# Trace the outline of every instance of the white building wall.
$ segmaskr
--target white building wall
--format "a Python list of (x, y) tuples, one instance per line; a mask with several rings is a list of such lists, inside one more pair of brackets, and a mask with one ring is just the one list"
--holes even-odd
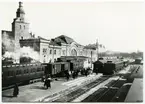
[(40, 62), (44, 63), (48, 63), (49, 62), (49, 58), (47, 57), (49, 57), (48, 50), (49, 52), (48, 44), (44, 43), (40, 43)]

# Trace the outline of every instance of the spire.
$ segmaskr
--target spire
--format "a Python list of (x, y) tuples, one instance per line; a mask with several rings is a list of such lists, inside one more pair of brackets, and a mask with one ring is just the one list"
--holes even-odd
[(19, 8), (24, 6), (21, 5), (24, 3), (20, 2), (19, 3)]
[(23, 4), (22, 6), (23, 2), (19, 2), (19, 8), (18, 8), (16, 13), (16, 17), (19, 17), (24, 18), (25, 13), (23, 8)]

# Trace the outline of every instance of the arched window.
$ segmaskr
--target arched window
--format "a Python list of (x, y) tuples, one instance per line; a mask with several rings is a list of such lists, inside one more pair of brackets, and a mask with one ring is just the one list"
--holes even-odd
[(72, 57), (73, 56), (77, 56), (77, 52), (74, 48), (71, 52)]

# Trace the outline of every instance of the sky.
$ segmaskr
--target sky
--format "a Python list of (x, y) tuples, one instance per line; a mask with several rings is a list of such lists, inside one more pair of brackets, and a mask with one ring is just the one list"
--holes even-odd
[[(25, 16), (27, 20), (30, 24), (30, 29), (29, 31), (33, 33), (37, 36), (43, 37), (47, 39), (51, 39), (61, 35), (66, 35), (74, 39), (78, 43), (84, 45), (91, 44), (95, 43), (97, 39), (101, 44), (105, 45), (106, 49), (108, 50), (124, 52), (131, 52), (139, 50), (142, 51), (144, 50), (144, 29), (144, 3), (139, 0), (139, 1), (126, 2), (122, 1), (117, 2), (113, 1), (97, 2), (90, 1), (92, 2), (59, 2), (33, 1), (23, 1), (23, 7), (25, 12)], [(0, 30), (11, 30), (11, 24), (16, 16), (16, 11), (18, 7), (18, 1), (8, 2), (0, 1)]]

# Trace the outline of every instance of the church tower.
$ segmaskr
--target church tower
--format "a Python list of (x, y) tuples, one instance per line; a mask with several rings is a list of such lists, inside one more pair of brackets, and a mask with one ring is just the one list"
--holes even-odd
[(20, 47), (20, 45), (19, 40), (22, 39), (26, 39), (31, 38), (31, 36), (29, 32), (29, 23), (26, 22), (25, 17), (25, 13), (23, 7), (23, 3), (21, 2), (19, 2), (19, 6), (16, 12), (16, 18), (14, 18), (12, 25), (12, 33), (14, 37), (15, 44), (14, 47), (15, 45), (14, 49), (15, 51), (19, 51)]

